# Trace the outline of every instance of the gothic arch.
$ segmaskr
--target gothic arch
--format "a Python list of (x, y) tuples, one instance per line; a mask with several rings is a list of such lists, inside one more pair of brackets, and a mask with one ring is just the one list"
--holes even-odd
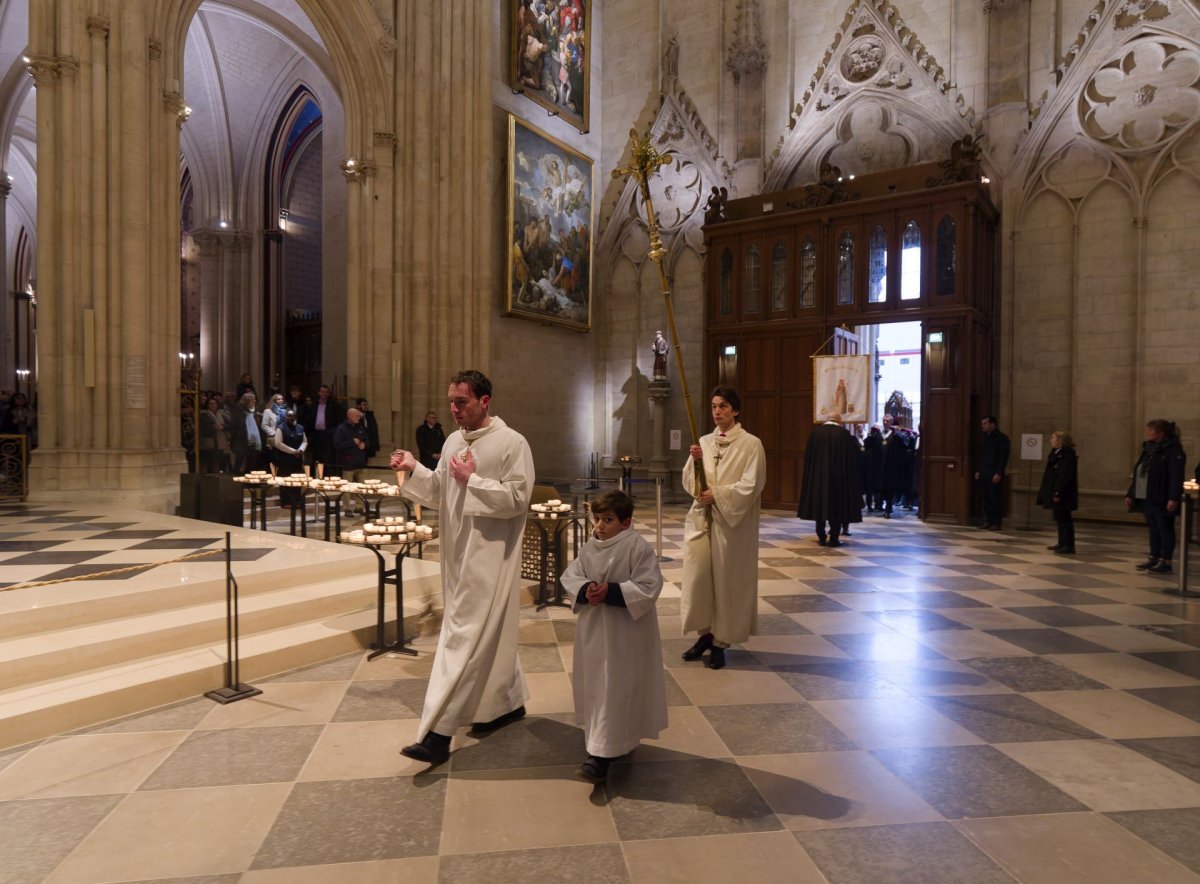
[[(763, 191), (784, 190), (789, 184), (816, 180), (821, 156), (836, 148), (829, 133), (843, 126), (849, 116), (865, 108), (912, 119), (916, 125), (908, 127), (909, 157), (899, 153), (891, 160), (905, 165), (944, 157), (950, 144), (969, 134), (978, 134), (979, 124), (974, 110), (950, 83), (948, 75), (889, 0), (852, 0), (841, 24), (791, 116), (790, 126), (767, 161)], [(869, 167), (872, 172), (890, 166), (885, 162)]]
[[(384, 55), (395, 51), (396, 40), (371, 3), (366, 0), (338, 0), (337, 4), (318, 0), (295, 0), (320, 36), (332, 60), (346, 115), (347, 145), (352, 156), (367, 156), (371, 150), (374, 131), (393, 132), (391, 104), (388, 98), (392, 93)], [(152, 16), (152, 33), (160, 34), (168, 81), (178, 86), (182, 79), (183, 48), (191, 21), (203, 0), (156, 0), (156, 14)], [(228, 0), (229, 4), (244, 8), (251, 7), (258, 15), (258, 7), (249, 0)]]

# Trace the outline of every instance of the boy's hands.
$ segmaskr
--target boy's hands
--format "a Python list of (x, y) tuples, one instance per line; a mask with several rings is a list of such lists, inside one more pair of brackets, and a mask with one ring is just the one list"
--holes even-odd
[(586, 597), (590, 605), (599, 605), (604, 604), (607, 598), (609, 590), (609, 583), (589, 583), (587, 587)]

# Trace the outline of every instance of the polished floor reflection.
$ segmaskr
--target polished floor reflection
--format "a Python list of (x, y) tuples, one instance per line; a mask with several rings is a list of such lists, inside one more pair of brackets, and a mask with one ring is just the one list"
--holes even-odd
[[(395, 751), (413, 737), (430, 664), (428, 634), (419, 658), (341, 658), (263, 683), (263, 696), (224, 708), (199, 699), (0, 754), (0, 882), (202, 881), (207, 882), (658, 882), (712, 880), (849, 884), (1034, 882), (1200, 882), (1200, 609), (1161, 593), (1169, 582), (1135, 572), (1143, 537), (1136, 529), (1082, 527), (1075, 559), (1045, 552), (1048, 534), (929, 527), (908, 517), (856, 527), (845, 548), (819, 548), (805, 524), (777, 514), (764, 519), (760, 555), (760, 634), (728, 655), (729, 667), (717, 673), (683, 661), (677, 583), (669, 585), (659, 608), (671, 708), (669, 730), (612, 769), (607, 787), (594, 789), (573, 776), (584, 746), (573, 721), (570, 683), (574, 630), (569, 611), (523, 609), (521, 652), (533, 698), (528, 719), (481, 740), (459, 735), (450, 765), (426, 774)], [(679, 581), (680, 510), (672, 512), (665, 531), (668, 580)]]

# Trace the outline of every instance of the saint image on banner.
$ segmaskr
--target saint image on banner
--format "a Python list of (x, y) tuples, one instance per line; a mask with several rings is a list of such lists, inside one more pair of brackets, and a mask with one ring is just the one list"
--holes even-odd
[(813, 358), (814, 384), (814, 422), (824, 422), (835, 414), (842, 423), (860, 423), (868, 421), (870, 356), (822, 356)]

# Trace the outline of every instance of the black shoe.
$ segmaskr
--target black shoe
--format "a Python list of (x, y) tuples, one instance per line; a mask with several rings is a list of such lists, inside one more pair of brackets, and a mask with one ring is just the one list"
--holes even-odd
[(840, 547), (844, 545), (839, 539), (831, 539), (826, 545), (832, 548)]
[(891, 519), (892, 517), (892, 513), (887, 511), (883, 512), (883, 517), (886, 519)]
[(445, 763), (449, 759), (450, 753), (451, 738), (431, 731), (419, 742), (402, 748), (400, 753), (409, 758), (435, 766)]
[(689, 662), (698, 660), (713, 647), (713, 635), (710, 633), (701, 636), (692, 647), (682, 654), (682, 660)]
[(1058, 552), (1063, 549), (1063, 545), (1061, 543), (1052, 546), (1048, 546), (1047, 549), (1052, 552)]
[(1054, 550), (1055, 554), (1066, 555), (1075, 555), (1075, 547), (1062, 547)]
[(711, 651), (709, 659), (707, 663), (708, 668), (716, 670), (723, 668), (726, 664), (725, 649), (714, 646)]
[(827, 546), (827, 538), (822, 535), (818, 535), (817, 541), (819, 546)]
[(509, 724), (520, 720), (524, 718), (526, 714), (526, 710), (523, 705), (489, 722), (475, 723), (471, 724), (471, 734), (491, 733)]
[(1001, 530), (1001, 524), (989, 524), (985, 530), (993, 531), (997, 531)]
[(1172, 573), (1172, 565), (1170, 561), (1164, 560), (1160, 560), (1154, 565), (1146, 570), (1151, 573), (1160, 574), (1168, 574)]
[(605, 781), (610, 763), (610, 759), (589, 755), (585, 762), (582, 764), (578, 772), (581, 777), (593, 783), (601, 783)]
[(1154, 567), (1158, 563), (1158, 559), (1154, 558), (1149, 558), (1144, 562), (1140, 563), (1135, 566), (1136, 570), (1141, 571), (1148, 571)]

